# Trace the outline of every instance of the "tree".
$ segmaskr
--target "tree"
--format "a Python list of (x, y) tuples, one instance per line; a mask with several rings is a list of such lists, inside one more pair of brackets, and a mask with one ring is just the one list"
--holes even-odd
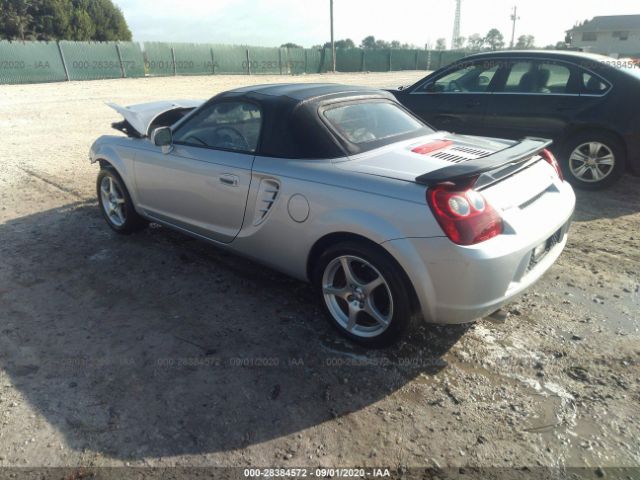
[(131, 33), (120, 9), (113, 4), (112, 0), (0, 0), (0, 37), (12, 40), (55, 40), (59, 39), (108, 41), (119, 40), (131, 40)]
[(31, 4), (26, 0), (3, 0), (1, 4), (2, 8), (2, 15), (0, 18), (1, 23), (0, 27), (2, 30), (2, 36), (8, 39), (15, 39), (24, 40), (28, 39), (29, 33), (29, 27), (33, 20), (30, 10)]
[[(335, 41), (335, 45), (336, 49), (346, 49), (355, 48), (355, 45), (352, 39), (346, 38), (348, 39), (343, 39)], [(330, 49), (331, 47), (331, 42), (326, 42), (323, 47), (319, 46), (317, 47), (319, 48), (323, 48)]]
[(438, 50), (446, 50), (447, 46), (446, 44), (446, 40), (444, 38), (440, 38), (436, 40), (436, 45), (435, 49)]
[(518, 39), (515, 48), (520, 49), (529, 49), (534, 48), (535, 44), (535, 37), (531, 35), (521, 35)]
[(475, 34), (470, 35), (467, 40), (467, 47), (471, 50), (478, 51), (483, 49), (485, 44), (485, 38), (484, 38), (480, 35), (477, 33), (473, 33)]
[(290, 42), (283, 44), (279, 47), (282, 48), (305, 48), (300, 45)]
[(492, 51), (498, 50), (504, 47), (504, 37), (499, 30), (494, 28), (490, 30), (485, 38), (485, 42), (489, 47)]
[(360, 48), (367, 49), (372, 49), (376, 48), (376, 41), (374, 36), (371, 35), (366, 37), (361, 41)]

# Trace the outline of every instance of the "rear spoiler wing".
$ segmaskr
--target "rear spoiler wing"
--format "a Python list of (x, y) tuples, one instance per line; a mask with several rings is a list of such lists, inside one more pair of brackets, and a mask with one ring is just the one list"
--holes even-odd
[(544, 149), (550, 146), (553, 142), (547, 139), (528, 137), (511, 146), (488, 156), (438, 169), (415, 178), (415, 183), (431, 186), (446, 182), (458, 183), (482, 176), (480, 183), (484, 186), (493, 183), (506, 176), (514, 173), (527, 165), (529, 160)]

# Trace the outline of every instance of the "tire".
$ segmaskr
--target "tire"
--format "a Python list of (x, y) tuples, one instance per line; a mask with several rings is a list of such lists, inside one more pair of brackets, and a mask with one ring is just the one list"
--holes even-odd
[(99, 171), (96, 185), (99, 207), (102, 214), (109, 227), (119, 234), (129, 234), (146, 227), (148, 222), (138, 215), (133, 205), (130, 195), (121, 178), (113, 168), (105, 167)]
[[(619, 180), (625, 171), (626, 157), (626, 150), (622, 142), (614, 135), (606, 132), (590, 131), (585, 131), (572, 136), (564, 144), (559, 156), (560, 161), (565, 178), (576, 188), (587, 190), (601, 190), (609, 187)], [(605, 159), (607, 163), (602, 163)], [(598, 179), (598, 175), (603, 177)]]
[[(346, 241), (331, 246), (320, 256), (314, 269), (313, 282), (320, 303), (331, 324), (343, 335), (352, 341), (368, 347), (384, 347), (395, 343), (409, 327), (413, 313), (411, 298), (412, 287), (401, 268), (383, 251), (364, 242)], [(345, 262), (349, 265), (352, 281), (348, 283), (344, 268)]]

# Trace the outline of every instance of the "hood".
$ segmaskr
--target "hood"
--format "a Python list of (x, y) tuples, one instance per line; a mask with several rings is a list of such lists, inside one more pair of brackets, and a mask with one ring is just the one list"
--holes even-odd
[(414, 182), (416, 178), (427, 173), (453, 165), (488, 156), (505, 149), (517, 143), (512, 141), (452, 134), (447, 132), (436, 132), (429, 135), (394, 144), (389, 146), (350, 157), (349, 160), (338, 163), (336, 167), (356, 172)]
[(107, 105), (122, 115), (132, 128), (142, 137), (150, 135), (149, 129), (158, 117), (166, 113), (178, 110), (186, 111), (190, 111), (203, 104), (205, 100), (184, 99), (184, 100), (160, 101), (133, 105), (124, 107), (114, 103), (107, 103)]

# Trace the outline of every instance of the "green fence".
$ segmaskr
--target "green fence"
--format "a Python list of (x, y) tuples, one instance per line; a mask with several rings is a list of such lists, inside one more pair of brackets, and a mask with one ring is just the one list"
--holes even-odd
[(138, 43), (132, 42), (117, 42), (116, 45), (120, 58), (122, 64), (123, 76), (126, 77), (136, 78), (145, 76), (145, 69), (143, 53)]
[(119, 55), (114, 42), (84, 42), (60, 41), (59, 45), (63, 55), (63, 59), (66, 65), (69, 76), (69, 80), (87, 80), (117, 78), (123, 77), (123, 70), (120, 62)]
[[(278, 48), (186, 43), (145, 42), (143, 48), (136, 42), (14, 42), (0, 41), (0, 84), (46, 82), (152, 76), (229, 74), (310, 74), (331, 71), (333, 67), (332, 53), (330, 49)], [(340, 72), (385, 72), (403, 70), (434, 70), (463, 58), (466, 52), (458, 51), (390, 50), (366, 50), (353, 48), (336, 50), (336, 70)]]
[(55, 42), (16, 42), (0, 41), (0, 84), (15, 84), (65, 81), (67, 77), (58, 46)]
[(151, 76), (158, 76), (175, 75), (173, 52), (172, 49), (171, 44), (158, 42), (145, 42), (144, 47), (145, 69), (147, 74)]
[(249, 74), (249, 60), (247, 54), (248, 47), (242, 46), (216, 45), (211, 48), (213, 48), (215, 73), (224, 74)]

